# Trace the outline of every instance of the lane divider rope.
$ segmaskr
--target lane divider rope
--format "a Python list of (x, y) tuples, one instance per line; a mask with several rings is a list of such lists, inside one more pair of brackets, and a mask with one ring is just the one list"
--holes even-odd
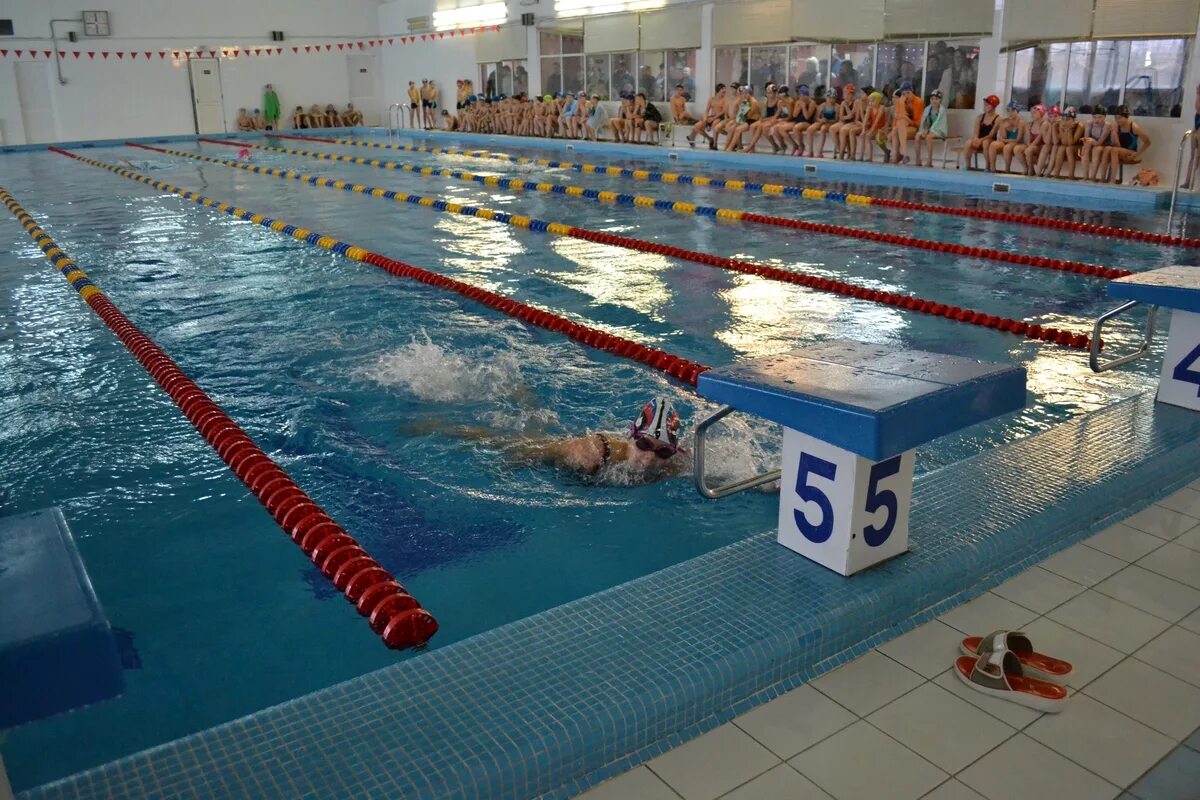
[(1070, 231), (1089, 235), (1141, 241), (1170, 246), (1200, 247), (1200, 238), (1182, 237), (1125, 228), (982, 209), (961, 208), (794, 186), (714, 178), (700, 175), (627, 169), (620, 167), (513, 156), (482, 150), (475, 151), (377, 142), (345, 138), (333, 139), (321, 137), (295, 136), (273, 133), (267, 135), (280, 138), (325, 142), (353, 146), (506, 161), (516, 164), (531, 164), (551, 168), (563, 168), (586, 174), (600, 174), (653, 182), (693, 184), (744, 192), (760, 191), (766, 194), (828, 201), (846, 205), (877, 206)]
[(175, 362), (120, 311), (7, 191), (0, 187), (0, 198), (48, 260), (145, 368), (222, 460), (245, 485), (276, 522), (360, 612), (388, 647), (398, 649), (425, 644), (439, 629), (434, 617), (414, 598), (284, 472)]
[(1016, 254), (989, 248), (981, 248), (847, 227), (729, 209), (653, 198), (546, 182), (534, 182), (521, 179), (479, 175), (459, 170), (441, 169), (332, 153), (271, 146), (245, 142), (221, 140), (201, 137), (198, 141), (236, 147), (243, 147), (392, 170), (399, 170), (425, 176), (437, 176), (506, 189), (535, 191), (583, 198), (595, 202), (671, 211), (732, 221), (742, 221), (843, 237), (874, 241), (937, 252), (943, 252), (1025, 266), (1109, 279), (1121, 278), (1134, 273), (1128, 270), (1040, 256)]
[(441, 212), (463, 214), (535, 231), (541, 231), (634, 250), (653, 253), (822, 291), (945, 318), (1077, 349), (1089, 349), (1090, 341), (1088, 335), (1003, 317), (892, 292), (871, 289), (847, 282), (713, 255), (671, 246), (498, 211), (296, 172), (277, 167), (268, 167), (135, 143), (126, 143), (143, 149), (218, 164), (245, 171), (318, 186), (427, 207)]
[(409, 278), (427, 285), (448, 290), (531, 325), (557, 333), (593, 348), (652, 367), (694, 387), (699, 374), (708, 370), (707, 366), (581, 323), (464, 282), (395, 260), (363, 248), (259, 214), (156, 180), (137, 172), (56, 148), (49, 148), (55, 152), (189, 200), (199, 205), (210, 207), (239, 219), (256, 223), (269, 229), (332, 252), (351, 260), (369, 264), (399, 277)]

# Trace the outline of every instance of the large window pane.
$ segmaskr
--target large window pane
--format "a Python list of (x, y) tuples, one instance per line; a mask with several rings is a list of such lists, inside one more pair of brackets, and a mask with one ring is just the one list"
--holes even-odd
[(918, 66), (924, 63), (924, 42), (886, 42), (877, 45), (877, 66), (875, 72), (874, 85), (888, 97), (904, 82), (912, 83), (915, 93), (921, 93), (922, 74)]
[(563, 92), (577, 92), (583, 88), (583, 76), (584, 68), (582, 55), (575, 56), (562, 56)]
[(748, 48), (716, 48), (714, 52), (715, 74), (714, 84), (721, 83), (728, 85), (735, 83), (740, 84), (748, 82)]
[(1093, 42), (1076, 42), (1069, 45), (1068, 68), (1064, 106), (1073, 106), (1077, 109), (1084, 104), (1094, 56)]
[(668, 70), (665, 91), (668, 96), (673, 95), (674, 91), (674, 86), (682, 84), (689, 98), (695, 98), (696, 90), (695, 78), (696, 58), (696, 49), (669, 51), (667, 55)]
[(540, 55), (545, 56), (562, 54), (562, 38), (560, 34), (548, 32), (539, 32), (539, 41)]
[(1013, 100), (1026, 108), (1043, 102), (1048, 106), (1061, 103), (1064, 83), (1069, 44), (1057, 43), (1018, 50), (1014, 57)]
[(611, 91), (613, 97), (618, 97), (622, 94), (631, 94), (637, 92), (635, 75), (636, 69), (636, 53), (611, 53)]
[(1128, 71), (1130, 46), (1128, 41), (1099, 40), (1095, 42), (1094, 61), (1092, 66), (1086, 103), (1093, 106), (1100, 105), (1112, 107), (1120, 103), (1121, 89)]
[(558, 56), (541, 57), (542, 89), (542, 94), (555, 94), (563, 91), (562, 68), (562, 59)]
[(528, 95), (529, 90), (528, 73), (525, 60), (512, 61), (513, 71), (513, 94), (520, 94), (524, 93)]
[(1186, 67), (1187, 51), (1187, 39), (1160, 39), (1156, 40), (1134, 40), (1130, 42), (1130, 52), (1124, 102), (1135, 116), (1179, 116), (1183, 94), (1182, 82)]
[(829, 45), (790, 45), (789, 50), (789, 75), (788, 82), (792, 89), (792, 95), (795, 96), (794, 88), (804, 83), (811, 88), (828, 82), (829, 55), (830, 51)]
[(609, 83), (609, 57), (606, 53), (600, 55), (587, 55), (585, 61), (586, 74), (585, 89), (589, 95), (598, 94), (604, 101), (611, 98)]
[(874, 65), (874, 45), (864, 44), (834, 45), (831, 67), (832, 75), (831, 85), (837, 89), (851, 82), (858, 87), (864, 87), (870, 84), (873, 79)]
[(479, 77), (477, 85), (484, 96), (488, 96), (492, 93), (489, 88), (494, 86), (495, 77), (494, 76), (494, 65), (483, 63), (478, 64)]
[(785, 44), (775, 46), (754, 46), (750, 48), (750, 81), (756, 93), (762, 94), (767, 83), (785, 84), (787, 79), (787, 48)]
[(663, 101), (663, 90), (665, 67), (664, 53), (660, 51), (652, 52), (643, 52), (639, 54), (640, 67), (639, 71), (638, 90), (646, 95), (647, 99), (651, 101)]
[(584, 50), (584, 41), (582, 35), (563, 34), (562, 39), (562, 52), (565, 54), (582, 54)]
[(926, 97), (935, 89), (941, 89), (946, 105), (951, 108), (973, 108), (975, 104), (979, 48), (977, 42), (948, 42), (939, 40), (929, 44), (924, 79), (924, 93)]

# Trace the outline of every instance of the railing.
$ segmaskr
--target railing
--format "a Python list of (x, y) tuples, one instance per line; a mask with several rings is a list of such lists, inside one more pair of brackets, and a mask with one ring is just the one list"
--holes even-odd
[(403, 105), (400, 103), (394, 103), (388, 107), (388, 135), (391, 136), (394, 132), (397, 136), (399, 131), (404, 125), (404, 120)]
[(1102, 345), (1102, 331), (1104, 323), (1139, 305), (1138, 301), (1130, 301), (1101, 315), (1096, 321), (1090, 341), (1089, 363), (1092, 370), (1097, 373), (1115, 368), (1139, 359), (1148, 352), (1153, 342), (1155, 331), (1158, 307), (1150, 305), (1144, 336), (1138, 350), (1132, 353), (1104, 363), (1100, 362), (1099, 358)]
[(1166, 233), (1170, 234), (1172, 226), (1180, 180), (1180, 174), (1182, 166), (1182, 162), (1184, 146), (1196, 131), (1188, 130), (1182, 135), (1177, 154), (1177, 158), (1172, 188), (1168, 218), (1166, 225)]

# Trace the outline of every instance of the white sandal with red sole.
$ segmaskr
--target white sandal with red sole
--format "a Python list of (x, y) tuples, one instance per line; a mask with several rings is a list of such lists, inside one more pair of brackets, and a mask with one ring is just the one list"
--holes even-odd
[(960, 649), (963, 654), (976, 659), (996, 651), (1007, 650), (1016, 655), (1021, 664), (1022, 674), (1027, 677), (1062, 685), (1066, 685), (1073, 672), (1073, 665), (1066, 661), (1035, 652), (1030, 639), (1023, 633), (1000, 630), (992, 633), (985, 637), (967, 637), (960, 642)]
[(1020, 662), (1015, 654), (1007, 650), (992, 652), (979, 658), (963, 657), (956, 659), (955, 672), (961, 681), (971, 688), (986, 695), (1016, 703), (1041, 712), (1058, 713), (1067, 705), (1068, 691), (1066, 687), (1022, 675)]

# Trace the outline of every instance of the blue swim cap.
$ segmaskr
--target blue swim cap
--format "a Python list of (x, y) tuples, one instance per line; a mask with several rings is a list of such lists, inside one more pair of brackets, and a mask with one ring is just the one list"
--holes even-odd
[(911, 82), (906, 81), (901, 84), (900, 89), (901, 92), (908, 91), (913, 91), (913, 86)]

